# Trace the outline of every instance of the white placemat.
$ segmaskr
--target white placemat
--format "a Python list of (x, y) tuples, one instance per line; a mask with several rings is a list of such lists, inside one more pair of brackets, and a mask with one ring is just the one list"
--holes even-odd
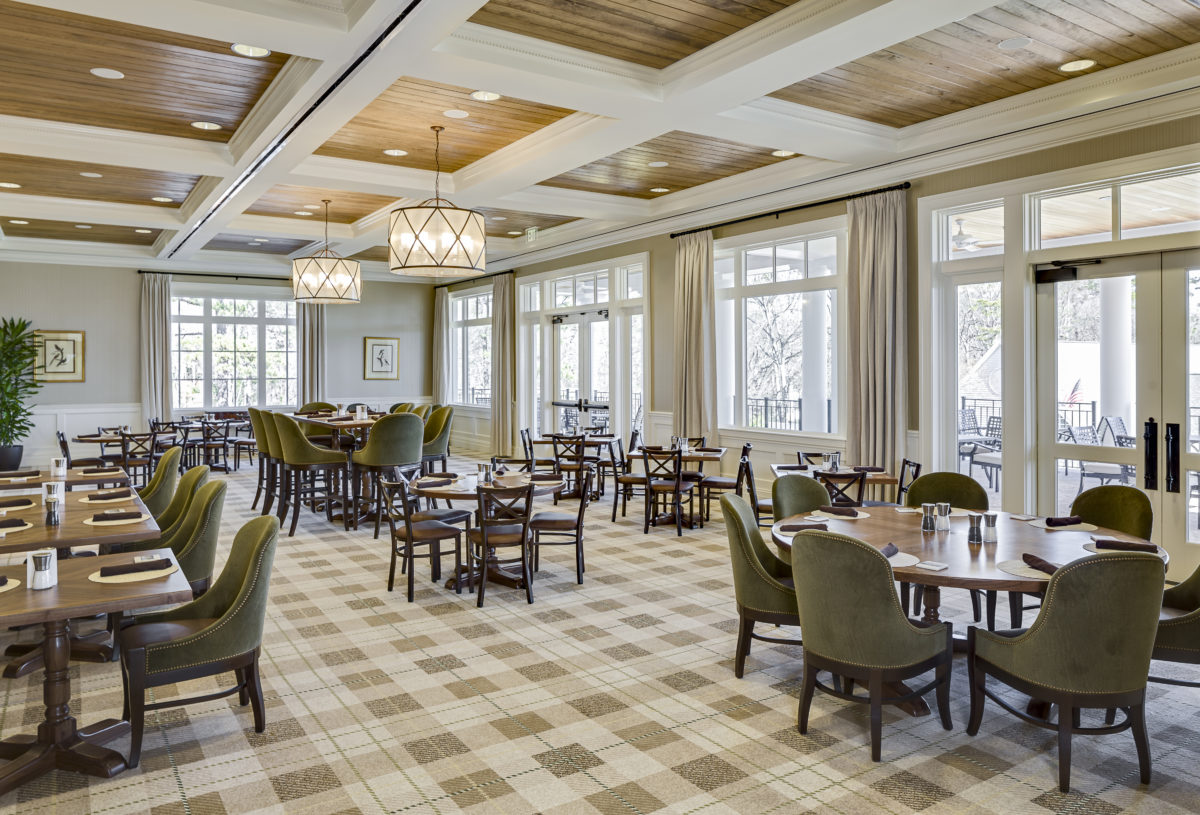
[(134, 501), (134, 495), (132, 494), (123, 498), (103, 499), (94, 499), (87, 496), (79, 499), (79, 503), (103, 505), (111, 504), (116, 504), (130, 502)]
[(142, 523), (152, 518), (148, 513), (141, 513), (140, 517), (136, 519), (127, 519), (107, 521), (97, 521), (91, 518), (84, 519), (83, 524), (91, 526), (109, 526), (135, 524)]
[(916, 556), (908, 553), (899, 552), (887, 559), (893, 568), (899, 568), (912, 566), (918, 563), (920, 559)]
[(0, 528), (0, 540), (7, 534), (22, 532), (29, 529), (33, 526), (31, 523), (25, 522), (24, 527), (18, 527)]
[[(1094, 542), (1090, 542), (1083, 544), (1083, 548), (1088, 551), (1099, 554), (1124, 553), (1126, 550), (1106, 549), (1099, 549)], [(1162, 558), (1165, 558), (1167, 551), (1160, 546), (1157, 550), (1157, 554)]]
[(174, 563), (168, 568), (159, 570), (102, 577), (99, 570), (89, 574), (88, 579), (93, 582), (111, 584), (139, 582), (156, 579), (168, 576), (179, 570), (179, 566)]
[(1007, 560), (996, 563), (998, 569), (1006, 573), (1025, 578), (1043, 580), (1049, 580), (1050, 575), (1026, 565), (1023, 560)]
[(4, 586), (0, 586), (0, 593), (6, 592), (21, 586), (21, 580), (10, 577)]
[(0, 478), (0, 481), (8, 483), (19, 483), (31, 480), (37, 480), (41, 476), (23, 476), (21, 477), (10, 477)]
[(855, 520), (870, 517), (870, 514), (861, 509), (856, 508), (854, 512), (858, 513), (852, 517), (827, 513), (817, 510), (810, 513), (810, 519), (823, 520)]
[(1096, 525), (1085, 522), (1068, 526), (1047, 526), (1045, 518), (1036, 518), (1027, 522), (1030, 526), (1051, 531), (1093, 531), (1099, 528)]

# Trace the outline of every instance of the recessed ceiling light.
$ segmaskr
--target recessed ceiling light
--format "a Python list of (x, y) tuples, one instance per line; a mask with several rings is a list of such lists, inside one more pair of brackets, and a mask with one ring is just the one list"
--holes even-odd
[(647, 163), (647, 167), (656, 168), (660, 168), (669, 166), (669, 163), (665, 161), (651, 161)]
[(1009, 51), (1014, 51), (1023, 49), (1032, 44), (1033, 40), (1025, 36), (1017, 36), (1000, 41), (997, 46), (1000, 50)]
[(90, 73), (96, 77), (108, 79), (122, 79), (126, 76), (122, 72), (114, 69), (106, 68), (95, 68), (90, 69)]
[(0, 182), (0, 188), (11, 189), (19, 189), (22, 185), (18, 183), (12, 182)]
[(495, 92), (480, 90), (478, 90), (471, 93), (470, 97), (476, 101), (487, 102), (495, 101), (501, 99), (501, 94)]
[(669, 188), (661, 187), (650, 188), (650, 192), (655, 193), (665, 193), (670, 191)]
[(449, 118), (458, 119), (466, 119), (470, 114), (466, 111), (455, 109), (443, 111), (443, 115)]
[(294, 215), (301, 216), (312, 216), (313, 212), (305, 210), (294, 211)]
[(155, 196), (151, 198), (151, 200), (158, 203), (172, 203), (173, 199), (169, 197), (161, 196)]
[(262, 243), (270, 242), (268, 241), (271, 239), (261, 238), (256, 238), (252, 240), (255, 242)]
[(1096, 65), (1095, 60), (1089, 59), (1082, 59), (1065, 63), (1059, 66), (1059, 70), (1063, 72), (1078, 72), (1086, 70)]
[(104, 174), (97, 172), (80, 172), (79, 175), (86, 178), (102, 178)]
[(271, 50), (266, 48), (239, 43), (235, 43), (230, 47), (234, 52), (240, 55), (253, 58), (261, 58), (271, 55)]
[(1111, 194), (1102, 194), (1098, 196), (1099, 200), (1111, 200), (1112, 197)]
[(492, 215), (491, 220), (499, 222), (499, 221), (503, 221), (507, 220), (507, 216), (502, 216), (496, 215), (498, 216), (493, 216)]
[(24, 220), (9, 220), (8, 224), (9, 223), (13, 225), (28, 225), (30, 221)]
[(519, 236), (525, 233), (520, 230), (511, 230), (506, 233), (511, 236)]
[(322, 205), (318, 204), (308, 204), (304, 205), (304, 209), (311, 210), (319, 210)]
[(386, 149), (382, 151), (385, 155), (396, 157), (400, 157), (408, 155), (408, 153), (406, 150), (398, 149)]
[(191, 126), (200, 130), (213, 131), (222, 129), (221, 125), (213, 122), (205, 121), (196, 121), (191, 123)]
[(1151, 212), (1161, 212), (1168, 211), (1173, 208), (1169, 206), (1159, 206), (1151, 208)]
[(91, 225), (83, 224), (76, 224), (75, 227), (81, 229), (91, 229), (92, 227)]
[(782, 158), (792, 157), (798, 154), (794, 151), (783, 149), (778, 149), (771, 152), (771, 156)]
[(134, 230), (135, 232), (141, 234), (152, 234), (152, 229), (139, 228)]

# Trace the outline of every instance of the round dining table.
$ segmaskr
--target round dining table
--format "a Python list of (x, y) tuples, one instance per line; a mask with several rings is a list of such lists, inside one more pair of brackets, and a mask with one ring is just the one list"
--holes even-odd
[[(881, 549), (890, 542), (897, 547), (907, 565), (892, 564), (896, 580), (924, 585), (924, 622), (940, 622), (940, 591), (942, 587), (1041, 594), (1050, 578), (1033, 570), (1017, 568), (1024, 574), (1014, 574), (1000, 567), (1022, 562), (1023, 554), (1032, 554), (1058, 566), (1095, 553), (1084, 548), (1095, 538), (1106, 538), (1146, 544), (1151, 542), (1117, 531), (1085, 524), (1080, 528), (1051, 528), (1037, 525), (1044, 517), (997, 512), (997, 542), (968, 543), (968, 513), (957, 510), (951, 518), (949, 531), (921, 532), (921, 510), (891, 505), (864, 507), (856, 510), (865, 516), (854, 519), (805, 514), (783, 519), (771, 527), (772, 540), (783, 550), (790, 552), (793, 534), (779, 528), (796, 523), (824, 522), (830, 531), (854, 537)], [(917, 566), (912, 557), (918, 562), (938, 562), (946, 564), (946, 569), (933, 571)], [(1169, 559), (1165, 549), (1158, 547), (1158, 553), (1166, 563)]]

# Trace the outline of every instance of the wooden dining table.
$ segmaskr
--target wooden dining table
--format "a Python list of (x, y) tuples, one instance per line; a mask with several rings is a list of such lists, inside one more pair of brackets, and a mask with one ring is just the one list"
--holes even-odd
[(11, 491), (41, 489), (43, 484), (48, 481), (65, 481), (68, 490), (81, 486), (114, 485), (124, 486), (129, 484), (128, 474), (118, 466), (114, 465), (103, 472), (97, 473), (87, 473), (86, 470), (96, 470), (102, 468), (90, 467), (69, 468), (65, 477), (51, 477), (49, 466), (24, 468), (15, 472), (38, 471), (36, 476), (21, 478), (6, 478), (0, 474), (0, 491)]
[[(120, 565), (133, 562), (134, 554), (119, 554), (59, 561), (58, 586), (36, 592), (25, 585), (25, 566), (1, 568), (0, 573), (11, 581), (20, 580), (20, 585), (0, 593), (0, 626), (40, 624), (45, 635), (41, 646), (44, 662), (43, 698), (46, 713), (34, 734), (13, 736), (0, 742), (0, 758), (6, 761), (0, 768), (0, 794), (4, 794), (52, 770), (59, 769), (107, 778), (127, 769), (123, 755), (102, 745), (129, 733), (129, 722), (109, 718), (86, 727), (79, 727), (70, 712), (70, 619), (81, 617), (134, 610), (191, 600), (191, 587), (180, 569), (165, 577), (126, 583), (95, 583), (88, 577), (106, 565)], [(150, 554), (176, 561), (169, 548), (137, 554)]]
[(341, 450), (341, 431), (348, 431), (361, 440), (378, 419), (389, 414), (383, 413), (375, 413), (369, 414), (367, 419), (361, 420), (348, 416), (335, 416), (331, 414), (310, 415), (298, 414), (288, 414), (298, 422), (314, 425), (331, 432), (331, 449)]
[[(797, 474), (812, 477), (824, 474), (832, 474), (843, 475), (854, 472), (853, 466), (842, 465), (836, 472), (826, 471), (819, 465), (810, 465), (805, 469), (799, 469), (799, 464), (781, 463), (772, 463), (771, 468), (773, 476), (777, 479), (784, 475)], [(867, 472), (866, 487), (881, 486), (895, 486), (898, 482), (897, 477), (891, 473), (885, 472)]]

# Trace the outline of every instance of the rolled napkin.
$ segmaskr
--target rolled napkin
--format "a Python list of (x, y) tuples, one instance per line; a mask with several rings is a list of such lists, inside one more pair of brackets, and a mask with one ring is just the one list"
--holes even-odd
[(880, 473), (885, 472), (885, 468), (877, 466), (855, 466), (851, 469), (856, 472), (873, 473)]
[(417, 482), (417, 486), (421, 488), (436, 488), (450, 485), (453, 480), (448, 478), (444, 478), (440, 479), (427, 477), (422, 479)]
[(165, 558), (157, 558), (159, 559), (119, 565), (105, 566), (100, 569), (100, 577), (107, 577), (166, 569), (172, 565), (170, 560)]
[(125, 511), (123, 512), (104, 512), (94, 514), (92, 518), (93, 522), (140, 519), (142, 515), (141, 511)]
[(790, 523), (781, 525), (779, 529), (782, 532), (796, 532), (808, 530), (824, 531), (828, 531), (828, 526), (823, 523)]
[(0, 587), (7, 585), (8, 581), (8, 580), (7, 576), (1, 575), (0, 576)]
[(562, 475), (555, 473), (533, 473), (531, 476), (531, 481), (562, 481)]
[(818, 507), (817, 511), (828, 514), (844, 517), (858, 517), (858, 512), (854, 508), (848, 507), (831, 506), (827, 505)]
[(776, 466), (778, 470), (795, 471), (804, 471), (808, 470), (808, 465), (796, 464), (784, 464)]
[(78, 434), (75, 438), (85, 439), (100, 438), (104, 435), (100, 433), (95, 433), (93, 434)]
[(1158, 553), (1158, 547), (1154, 544), (1143, 543), (1107, 538), (1099, 538), (1093, 537), (1092, 539), (1096, 549), (1141, 552), (1146, 552), (1156, 554)]
[(899, 553), (898, 547), (896, 547), (894, 543), (888, 542), (880, 551), (887, 559)]
[(717, 453), (721, 452), (721, 448), (707, 447), (698, 447), (694, 449), (696, 452), (707, 453)]
[(17, 507), (25, 508), (24, 507), (33, 505), (33, 500), (26, 498), (12, 498), (0, 500), (0, 509), (5, 509)]
[(1058, 567), (1051, 563), (1033, 554), (1026, 553), (1022, 555), (1023, 562), (1029, 567), (1043, 572), (1052, 575), (1056, 572)]
[(107, 467), (90, 468), (81, 470), (82, 475), (90, 475), (105, 474), (119, 472), (121, 468), (118, 466), (111, 466)]
[(1074, 515), (1073, 516), (1051, 517), (1046, 518), (1045, 523), (1047, 527), (1060, 527), (1077, 525), (1083, 523), (1083, 520), (1080, 516)]
[(0, 529), (19, 527), (25, 527), (26, 522), (18, 518), (4, 518), (0, 520)]
[(495, 468), (494, 473), (496, 475), (503, 475), (507, 472), (507, 468), (503, 465), (499, 465)]
[(21, 478), (36, 477), (40, 475), (40, 470), (26, 470), (22, 471), (12, 471), (0, 472), (0, 478)]
[(328, 422), (332, 422), (336, 423), (357, 421), (357, 418), (354, 416), (345, 416), (343, 417), (332, 417), (327, 419)]
[(132, 497), (132, 490), (128, 488), (116, 490), (98, 491), (91, 494), (91, 500), (111, 500)]
[(438, 472), (434, 473), (430, 473), (426, 476), (429, 478), (450, 479), (458, 478), (458, 474), (450, 472)]

